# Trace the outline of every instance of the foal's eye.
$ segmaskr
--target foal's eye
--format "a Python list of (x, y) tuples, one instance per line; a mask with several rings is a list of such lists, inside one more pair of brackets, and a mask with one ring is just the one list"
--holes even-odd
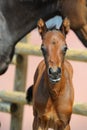
[(42, 43), (41, 48), (43, 55), (46, 55), (46, 48)]
[(64, 46), (63, 49), (63, 53), (65, 54), (68, 48), (66, 47), (68, 46)]

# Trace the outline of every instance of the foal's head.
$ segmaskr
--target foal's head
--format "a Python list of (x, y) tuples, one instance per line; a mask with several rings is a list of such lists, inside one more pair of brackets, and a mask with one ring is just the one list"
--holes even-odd
[(49, 80), (54, 83), (60, 81), (62, 72), (62, 68), (64, 60), (64, 57), (66, 53), (67, 47), (66, 41), (65, 38), (66, 35), (69, 30), (70, 26), (70, 23), (68, 19), (66, 18), (65, 18), (60, 29), (61, 30), (48, 30), (46, 26), (46, 25), (42, 19), (41, 18), (38, 22), (38, 30), (42, 38), (42, 43), (41, 48), (45, 61), (47, 69), (48, 77), (49, 75)]

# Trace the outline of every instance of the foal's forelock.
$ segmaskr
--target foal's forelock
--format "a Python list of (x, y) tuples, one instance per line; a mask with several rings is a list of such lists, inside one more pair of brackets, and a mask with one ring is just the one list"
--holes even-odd
[(56, 32), (52, 31), (48, 33), (46, 37), (45, 37), (43, 41), (43, 45), (45, 49), (44, 52), (45, 50), (45, 56), (49, 57), (48, 58), (48, 62), (50, 62), (52, 66), (53, 65), (59, 64), (59, 61), (63, 60), (62, 59), (63, 56), (64, 58), (64, 49), (67, 45), (66, 44), (65, 38), (62, 33), (58, 32), (60, 31), (54, 31)]

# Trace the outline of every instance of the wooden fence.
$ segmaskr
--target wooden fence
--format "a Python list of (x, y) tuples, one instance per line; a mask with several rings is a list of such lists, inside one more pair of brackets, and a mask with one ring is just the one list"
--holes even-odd
[[(26, 84), (26, 80), (27, 64), (27, 55), (34, 55), (41, 56), (40, 48), (39, 46), (35, 46), (23, 43), (18, 43), (15, 50), (15, 55), (13, 59), (12, 63), (16, 65), (15, 82), (14, 87), (14, 91), (0, 91), (0, 111), (4, 112), (11, 113), (11, 125), (10, 130), (22, 130), (23, 113), (23, 107), (26, 103), (27, 104), (26, 98), (26, 94), (24, 93)], [(87, 51), (85, 50), (69, 50), (67, 53), (66, 58), (72, 60), (76, 61), (80, 61), (87, 62)], [(78, 114), (82, 115), (87, 116), (87, 103), (75, 103), (73, 107), (73, 112), (74, 114)], [(30, 104), (32, 104), (31, 102)]]

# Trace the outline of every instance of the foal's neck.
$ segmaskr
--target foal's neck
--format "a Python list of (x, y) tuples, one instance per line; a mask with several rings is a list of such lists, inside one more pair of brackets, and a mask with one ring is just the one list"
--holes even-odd
[(59, 82), (53, 83), (49, 81), (49, 78), (47, 72), (45, 72), (46, 76), (44, 76), (48, 78), (45, 78), (46, 82), (47, 82), (47, 86), (49, 91), (49, 94), (52, 95), (50, 96), (54, 98), (58, 98), (58, 97), (60, 94), (60, 92), (61, 94), (63, 89), (64, 91), (65, 83), (65, 74), (64, 73), (65, 67), (66, 66), (62, 65), (62, 73), (61, 80)]

